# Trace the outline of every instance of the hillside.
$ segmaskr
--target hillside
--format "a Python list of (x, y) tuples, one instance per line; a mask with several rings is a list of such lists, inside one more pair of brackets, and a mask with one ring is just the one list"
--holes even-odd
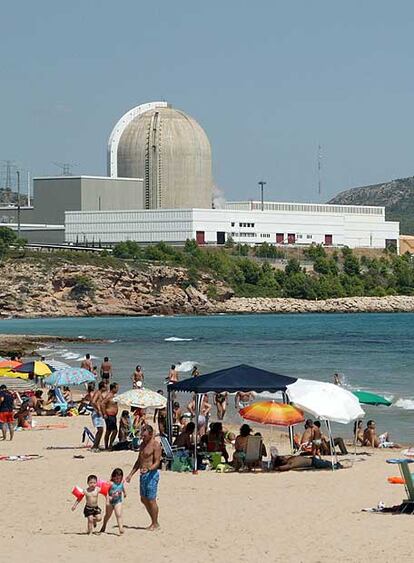
[(414, 176), (402, 179), (398, 179), (385, 183), (355, 188), (349, 189), (340, 193), (328, 202), (332, 204), (363, 205), (374, 205), (385, 206), (387, 220), (400, 221), (400, 234), (414, 234)]

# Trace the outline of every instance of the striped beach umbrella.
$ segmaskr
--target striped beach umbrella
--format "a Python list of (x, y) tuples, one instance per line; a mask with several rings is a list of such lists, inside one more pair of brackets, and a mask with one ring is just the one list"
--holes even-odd
[(69, 368), (58, 370), (54, 372), (44, 380), (46, 384), (53, 386), (65, 386), (78, 385), (89, 382), (96, 381), (96, 378), (94, 374), (87, 370), (82, 368), (78, 368)]
[(281, 426), (290, 426), (304, 422), (304, 416), (302, 411), (292, 405), (270, 401), (254, 402), (238, 412), (244, 419), (261, 424)]

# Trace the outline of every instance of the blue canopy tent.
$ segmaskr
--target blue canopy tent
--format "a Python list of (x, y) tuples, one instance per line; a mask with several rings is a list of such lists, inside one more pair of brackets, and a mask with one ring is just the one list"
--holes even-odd
[[(296, 382), (297, 378), (290, 377), (250, 366), (245, 364), (240, 365), (216, 371), (196, 377), (189, 378), (177, 383), (168, 385), (167, 425), (168, 429), (168, 435), (170, 442), (172, 437), (172, 392), (184, 392), (195, 393), (199, 396), (205, 393), (212, 392), (221, 392), (226, 391), (230, 393), (241, 391), (270, 392), (274, 393), (280, 391), (286, 393), (287, 386)], [(198, 419), (200, 401), (196, 400), (196, 422)], [(195, 468), (196, 470), (197, 457), (195, 454)], [(197, 446), (197, 440), (195, 440), (195, 451)]]

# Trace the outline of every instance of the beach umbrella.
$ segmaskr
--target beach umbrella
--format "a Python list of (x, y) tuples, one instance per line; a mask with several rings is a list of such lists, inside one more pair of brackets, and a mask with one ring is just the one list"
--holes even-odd
[(85, 369), (76, 367), (74, 368), (69, 368), (58, 370), (54, 372), (44, 380), (46, 384), (53, 386), (65, 386), (78, 385), (89, 382), (96, 381), (96, 378), (93, 373)]
[(303, 412), (299, 409), (292, 405), (270, 401), (263, 401), (253, 403), (244, 408), (239, 411), (240, 415), (245, 419), (256, 423), (283, 426), (290, 426), (304, 422), (304, 417)]
[(347, 424), (357, 419), (362, 418), (365, 414), (360, 405), (358, 398), (351, 392), (339, 386), (330, 383), (311, 380), (299, 379), (294, 383), (288, 386), (286, 392), (290, 401), (300, 408), (308, 412), (314, 416), (327, 421)]
[(167, 403), (167, 398), (152, 390), (144, 388), (136, 389), (129, 390), (115, 397), (114, 401), (129, 407), (148, 408), (165, 408)]
[(0, 369), (13, 369), (18, 367), (23, 364), (21, 362), (13, 360), (6, 360), (8, 359), (0, 361)]
[(52, 359), (48, 359), (47, 364), (51, 369), (53, 371), (69, 368), (71, 367), (70, 365), (65, 362)]
[(16, 391), (20, 393), (27, 391), (31, 391), (37, 388), (36, 383), (32, 381), (14, 377), (14, 378), (5, 377), (1, 380), (1, 384), (7, 385), (7, 388), (11, 391)]
[(18, 372), (12, 371), (8, 369), (1, 369), (0, 372), (0, 377), (3, 378), (12, 378), (25, 380), (29, 379), (29, 373)]
[(14, 372), (18, 372), (29, 373), (33, 374), (39, 377), (43, 377), (51, 374), (54, 369), (48, 364), (44, 362), (40, 361), (29, 361), (31, 362), (26, 362), (19, 366), (13, 369)]
[(380, 395), (365, 391), (353, 391), (353, 393), (358, 399), (361, 404), (371, 405), (378, 406), (378, 405), (391, 406), (391, 401)]

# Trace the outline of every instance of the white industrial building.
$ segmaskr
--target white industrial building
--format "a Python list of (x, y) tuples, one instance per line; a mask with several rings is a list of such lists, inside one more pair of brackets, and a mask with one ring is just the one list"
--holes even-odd
[(65, 235), (67, 243), (91, 243), (112, 244), (122, 241), (131, 240), (144, 244), (162, 241), (172, 244), (182, 244), (188, 239), (195, 239), (201, 245), (223, 245), (230, 236), (236, 243), (253, 245), (265, 242), (280, 245), (299, 245), (322, 244), (328, 246), (339, 246), (377, 248), (384, 248), (391, 243), (398, 246), (399, 234), (399, 223), (385, 221), (385, 207), (272, 202), (261, 203), (256, 201), (226, 203), (225, 209), (179, 209), (87, 211), (66, 211), (65, 216)]

